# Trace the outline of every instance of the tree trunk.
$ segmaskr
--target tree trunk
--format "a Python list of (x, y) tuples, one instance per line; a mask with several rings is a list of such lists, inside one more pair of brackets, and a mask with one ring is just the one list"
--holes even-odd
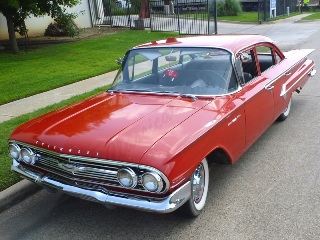
[(15, 34), (14, 25), (13, 19), (11, 15), (5, 15), (7, 21), (7, 25), (9, 37), (10, 49), (13, 53), (18, 53), (19, 51)]
[(139, 19), (143, 19), (151, 17), (150, 16), (148, 6), (148, 0), (142, 0), (140, 12), (139, 17)]

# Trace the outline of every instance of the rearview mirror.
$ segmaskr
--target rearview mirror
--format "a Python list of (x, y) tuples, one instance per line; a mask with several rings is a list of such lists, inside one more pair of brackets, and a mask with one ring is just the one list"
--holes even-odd
[(176, 61), (177, 59), (177, 57), (173, 56), (165, 56), (165, 60), (168, 61)]

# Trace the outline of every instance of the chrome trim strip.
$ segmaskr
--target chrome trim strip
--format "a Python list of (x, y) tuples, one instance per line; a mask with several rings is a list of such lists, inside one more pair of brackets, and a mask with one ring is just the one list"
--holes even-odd
[(62, 191), (67, 194), (83, 199), (100, 203), (106, 205), (114, 205), (133, 208), (145, 211), (161, 213), (167, 213), (171, 212), (175, 210), (181, 206), (190, 198), (191, 194), (191, 185), (190, 181), (187, 182), (168, 196), (168, 197), (161, 199), (157, 199), (138, 196), (122, 195), (97, 189), (91, 189), (79, 186), (75, 186), (50, 178), (50, 176), (45, 176), (40, 173), (37, 173), (29, 170), (19, 163), (13, 159), (13, 163), (11, 170), (21, 175), (25, 178), (41, 185), (56, 189)]
[[(281, 96), (285, 96), (298, 82), (304, 77), (306, 76), (304, 75), (302, 76), (291, 85), (289, 89), (286, 89), (286, 87), (283, 83), (282, 88), (280, 95)], [(310, 70), (309, 68), (307, 72), (311, 71)], [(311, 70), (313, 67), (312, 65)]]
[[(285, 73), (289, 71), (294, 68), (294, 67), (302, 62), (307, 56), (306, 56), (302, 58), (298, 61), (298, 62), (285, 71), (280, 74), (265, 85), (265, 87), (267, 87), (271, 85), (284, 75), (285, 75)], [(314, 62), (311, 67), (312, 69), (314, 66)]]

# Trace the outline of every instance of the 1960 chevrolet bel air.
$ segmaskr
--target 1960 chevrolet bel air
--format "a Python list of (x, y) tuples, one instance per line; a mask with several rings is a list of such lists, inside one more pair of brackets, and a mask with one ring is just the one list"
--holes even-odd
[(314, 50), (305, 49), (281, 52), (269, 38), (258, 35), (214, 35), (210, 36), (174, 38), (148, 43), (135, 47), (128, 51), (120, 62), (121, 67), (110, 89), (76, 104), (49, 113), (32, 120), (18, 127), (11, 135), (9, 141), (9, 152), (13, 160), (12, 170), (23, 177), (50, 189), (63, 191), (68, 194), (107, 205), (130, 207), (151, 212), (166, 213), (178, 209), (187, 216), (197, 217), (205, 206), (208, 189), (210, 164), (233, 164), (275, 120), (286, 120), (289, 114), (293, 92), (300, 92), (309, 78), (315, 74), (314, 62), (306, 57)]

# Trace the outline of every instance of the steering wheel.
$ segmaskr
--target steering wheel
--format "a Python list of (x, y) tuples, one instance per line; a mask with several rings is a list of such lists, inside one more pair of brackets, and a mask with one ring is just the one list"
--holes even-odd
[(227, 82), (225, 78), (218, 73), (214, 71), (210, 70), (202, 70), (197, 73), (198, 78), (203, 80), (208, 86), (217, 86), (223, 89), (227, 88), (226, 87)]

